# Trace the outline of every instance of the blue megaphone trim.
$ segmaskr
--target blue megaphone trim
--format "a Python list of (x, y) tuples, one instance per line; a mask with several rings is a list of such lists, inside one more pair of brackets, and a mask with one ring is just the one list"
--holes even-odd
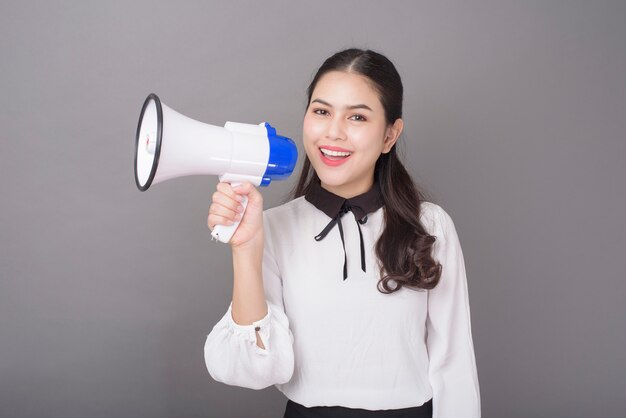
[(265, 123), (268, 139), (270, 152), (266, 170), (263, 176), (261, 186), (268, 186), (272, 180), (276, 180), (285, 179), (290, 176), (294, 169), (297, 162), (298, 155), (297, 148), (293, 140), (276, 134), (276, 130), (269, 123)]

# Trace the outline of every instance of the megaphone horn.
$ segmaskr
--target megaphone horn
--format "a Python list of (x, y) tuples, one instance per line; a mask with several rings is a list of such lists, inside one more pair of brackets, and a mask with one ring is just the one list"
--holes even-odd
[[(290, 176), (297, 162), (297, 148), (292, 139), (275, 134), (276, 130), (269, 124), (264, 122), (258, 125), (228, 122), (222, 127), (206, 124), (184, 116), (162, 103), (156, 94), (149, 94), (143, 105), (137, 128), (134, 167), (136, 185), (140, 191), (147, 191), (150, 186), (172, 178), (190, 175), (218, 175), (220, 180), (234, 184), (248, 181), (257, 186), (268, 186), (272, 180), (282, 180)], [(222, 242), (229, 242), (239, 223), (228, 227), (219, 225), (212, 231), (212, 236)], [(244, 199), (243, 205), (245, 210), (248, 199)]]

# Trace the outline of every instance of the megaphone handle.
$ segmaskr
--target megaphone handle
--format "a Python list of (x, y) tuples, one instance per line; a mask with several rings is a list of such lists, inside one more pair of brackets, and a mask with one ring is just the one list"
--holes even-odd
[[(224, 225), (216, 225), (211, 233), (212, 237), (221, 242), (226, 243), (230, 242), (231, 239), (239, 225), (240, 221), (228, 226)], [(246, 195), (242, 195), (243, 200), (239, 203), (243, 206), (242, 219), (247, 207), (248, 199)], [(242, 183), (234, 182), (230, 185), (234, 187), (239, 185)]]

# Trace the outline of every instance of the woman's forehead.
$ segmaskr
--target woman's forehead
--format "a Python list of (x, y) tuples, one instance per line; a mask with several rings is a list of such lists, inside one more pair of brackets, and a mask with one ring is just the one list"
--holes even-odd
[(334, 107), (349, 107), (362, 104), (366, 105), (374, 110), (381, 110), (382, 108), (378, 93), (372, 86), (370, 81), (364, 76), (355, 73), (340, 71), (331, 71), (322, 76), (318, 82), (312, 94), (311, 100), (320, 99)]

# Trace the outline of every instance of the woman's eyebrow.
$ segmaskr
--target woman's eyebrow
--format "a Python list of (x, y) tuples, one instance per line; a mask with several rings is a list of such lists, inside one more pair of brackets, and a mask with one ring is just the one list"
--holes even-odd
[[(346, 106), (346, 109), (350, 110), (357, 109), (366, 109), (370, 111), (373, 111), (370, 107), (364, 104), (358, 104), (354, 105)], [(333, 106), (329, 103), (321, 99), (320, 99), (315, 98), (311, 103), (315, 103), (316, 102), (327, 106), (332, 108)]]

